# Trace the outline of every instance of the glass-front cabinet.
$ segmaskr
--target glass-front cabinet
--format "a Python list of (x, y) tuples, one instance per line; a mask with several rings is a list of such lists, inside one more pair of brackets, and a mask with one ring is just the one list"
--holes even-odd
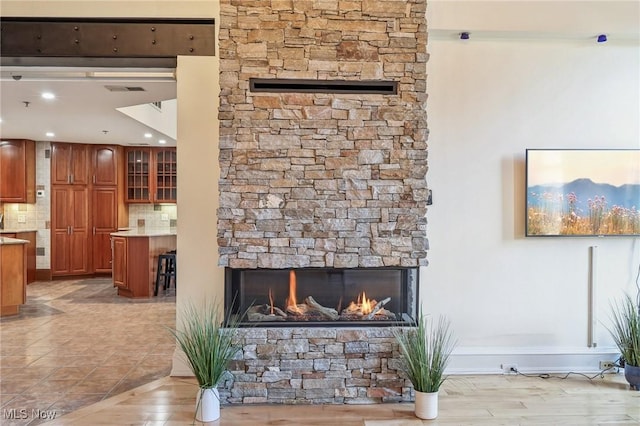
[(175, 203), (177, 198), (177, 155), (175, 149), (164, 149), (155, 151), (156, 169), (156, 181), (155, 199), (159, 202), (171, 202)]
[(151, 157), (149, 149), (127, 149), (126, 153), (127, 179), (127, 183), (126, 198), (127, 202), (151, 202), (150, 193), (150, 161)]
[(177, 157), (175, 148), (126, 148), (127, 180), (126, 201), (130, 203), (175, 203), (177, 199)]

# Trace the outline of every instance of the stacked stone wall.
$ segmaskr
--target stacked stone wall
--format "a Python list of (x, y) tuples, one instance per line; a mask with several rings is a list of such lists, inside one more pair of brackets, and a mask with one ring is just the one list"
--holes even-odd
[[(218, 216), (219, 265), (234, 268), (369, 267), (425, 265), (428, 244), (426, 236), (427, 162), (426, 87), (427, 37), (424, 0), (221, 0), (220, 49), (220, 205)], [(335, 80), (382, 80), (399, 82), (397, 95), (317, 93), (254, 93), (249, 90), (249, 78)]]
[(222, 402), (230, 404), (268, 403), (281, 404), (358, 404), (412, 401), (412, 386), (400, 370), (398, 347), (390, 328), (368, 328), (266, 328), (246, 329), (239, 332), (242, 350), (230, 366), (232, 377), (219, 389)]

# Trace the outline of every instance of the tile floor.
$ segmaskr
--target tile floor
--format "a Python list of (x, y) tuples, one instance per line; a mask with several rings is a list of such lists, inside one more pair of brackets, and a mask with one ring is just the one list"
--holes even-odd
[(27, 290), (27, 304), (21, 307), (20, 315), (0, 318), (0, 425), (33, 425), (42, 423), (44, 419), (33, 419), (32, 410), (56, 412), (57, 417), (168, 375), (170, 372), (175, 343), (165, 327), (175, 325), (175, 292), (170, 291), (155, 298), (134, 300), (117, 296), (110, 278), (87, 279), (32, 283)]

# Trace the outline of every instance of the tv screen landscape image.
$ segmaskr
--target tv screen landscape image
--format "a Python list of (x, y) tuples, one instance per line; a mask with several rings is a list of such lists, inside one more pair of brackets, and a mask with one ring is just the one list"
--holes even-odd
[(526, 236), (640, 236), (640, 150), (622, 149), (591, 150), (567, 149), (527, 149), (526, 157)]

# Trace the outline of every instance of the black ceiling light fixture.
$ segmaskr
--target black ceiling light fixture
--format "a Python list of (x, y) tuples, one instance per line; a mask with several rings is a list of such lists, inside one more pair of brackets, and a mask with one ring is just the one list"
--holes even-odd
[(459, 35), (461, 40), (468, 40), (470, 37), (470, 33), (468, 32), (461, 32)]
[(608, 41), (607, 35), (605, 34), (599, 34), (597, 37), (597, 42), (600, 43), (604, 43)]

